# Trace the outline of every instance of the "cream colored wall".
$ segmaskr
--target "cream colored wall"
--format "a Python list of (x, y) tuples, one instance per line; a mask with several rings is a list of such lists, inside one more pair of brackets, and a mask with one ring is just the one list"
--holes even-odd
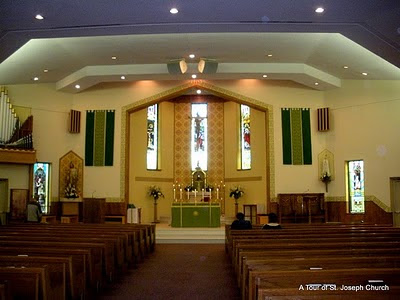
[(326, 92), (326, 105), (332, 108), (332, 129), (326, 136), (328, 149), (334, 153), (335, 161), (336, 179), (329, 184), (329, 196), (336, 197), (345, 197), (345, 173), (344, 169), (345, 161), (357, 159), (363, 159), (365, 164), (365, 195), (374, 196), (390, 208), (390, 177), (400, 176), (400, 97), (400, 81), (344, 81), (341, 89), (337, 89)]
[[(366, 171), (367, 194), (376, 196), (389, 205), (388, 187), (388, 177), (400, 175), (395, 172), (399, 169), (399, 161), (396, 155), (399, 151), (398, 134), (396, 130), (399, 126), (397, 114), (399, 110), (398, 98), (400, 87), (400, 83), (395, 81), (342, 81), (342, 88), (322, 92), (310, 89), (291, 82), (258, 80), (237, 80), (233, 81), (209, 81), (213, 85), (273, 106), (273, 144), (274, 160), (273, 169), (275, 193), (296, 192), (324, 192), (324, 186), (319, 180), (317, 160), (318, 153), (327, 148), (335, 154), (335, 168), (337, 173), (343, 169), (344, 160), (365, 157)], [(77, 94), (57, 92), (53, 84), (36, 84), (8, 86), (10, 98), (15, 105), (31, 107), (34, 118), (34, 143), (37, 150), (38, 160), (52, 163), (52, 185), (53, 197), (57, 198), (58, 190), (58, 162), (60, 157), (71, 149), (84, 158), (85, 120), (85, 109), (116, 109), (114, 160), (114, 167), (84, 167), (84, 197), (91, 197), (93, 192), (95, 197), (120, 198), (121, 108), (126, 105), (134, 103), (140, 100), (171, 89), (184, 83), (173, 81), (140, 81), (131, 83), (116, 83), (102, 84)], [(282, 148), (280, 107), (311, 107), (311, 118), (313, 165), (307, 166), (290, 166), (282, 164)], [(316, 108), (328, 106), (332, 107), (333, 129), (330, 133), (320, 133), (316, 131)], [(27, 170), (23, 171), (18, 167), (11, 167), (2, 178), (13, 178), (10, 187), (17, 186), (28, 188)], [(67, 134), (68, 113), (70, 109), (82, 110), (81, 134)], [(344, 178), (337, 177), (336, 181), (331, 183), (328, 196), (344, 196)], [(357, 128), (361, 138), (355, 141), (353, 132), (354, 124), (363, 124)], [(377, 149), (381, 144), (386, 147), (386, 155), (377, 155)], [(167, 213), (169, 203), (165, 201), (166, 208), (160, 208), (160, 215)], [(165, 193), (170, 183), (165, 183)], [(164, 151), (172, 151), (172, 139), (171, 148)], [(363, 105), (372, 102), (376, 104)], [(4, 168), (1, 164), (0, 171)], [(129, 200), (134, 203), (134, 198)]]
[(131, 114), (130, 119), (131, 124), (130, 129), (130, 170), (129, 203), (133, 203), (137, 207), (142, 207), (142, 218), (143, 222), (149, 222), (153, 221), (153, 199), (147, 195), (150, 186), (155, 185), (160, 187), (165, 197), (158, 200), (158, 217), (170, 217), (171, 204), (173, 199), (173, 190), (172, 186), (173, 174), (173, 137), (174, 115), (174, 105), (170, 102), (161, 102), (159, 111), (160, 129), (160, 170), (156, 171), (148, 171), (146, 165), (147, 133), (147, 109), (140, 110)]
[[(251, 138), (252, 166), (250, 170), (238, 170), (237, 164), (238, 160), (239, 138), (238, 140), (240, 115), (239, 114), (239, 104), (232, 102), (226, 102), (224, 106), (225, 114), (224, 119), (225, 171), (226, 184), (225, 193), (225, 215), (227, 218), (234, 217), (235, 213), (234, 199), (229, 197), (230, 189), (234, 189), (236, 186), (240, 186), (244, 191), (243, 197), (239, 199), (239, 205), (238, 210), (243, 212), (243, 204), (261, 204), (266, 207), (267, 196), (266, 183), (266, 162), (265, 113), (256, 109), (251, 109)], [(255, 177), (261, 179), (254, 179)]]
[[(29, 189), (29, 168), (27, 165), (5, 164), (0, 164), (0, 179), (8, 179), (8, 190), (15, 189)], [(9, 190), (6, 198), (2, 197), (0, 199), (0, 213), (5, 212), (9, 212), (10, 195), (10, 191)]]

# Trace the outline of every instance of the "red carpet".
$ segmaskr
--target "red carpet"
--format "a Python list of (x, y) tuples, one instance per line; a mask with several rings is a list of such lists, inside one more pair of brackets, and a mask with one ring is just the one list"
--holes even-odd
[(229, 299), (240, 299), (240, 295), (235, 280), (234, 274), (230, 263), (225, 253), (224, 245), (220, 244), (160, 244), (156, 246), (156, 251), (152, 254), (136, 269), (129, 270), (127, 274), (122, 275), (120, 280), (112, 284), (102, 292), (98, 299), (199, 299), (216, 299), (220, 300)]

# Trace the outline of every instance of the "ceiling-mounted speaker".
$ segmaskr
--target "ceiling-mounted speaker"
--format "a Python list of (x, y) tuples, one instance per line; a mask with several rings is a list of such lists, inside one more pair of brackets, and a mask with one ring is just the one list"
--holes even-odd
[(167, 62), (168, 71), (170, 74), (175, 75), (184, 74), (187, 70), (187, 65), (184, 59), (180, 59), (178, 60), (173, 60), (168, 63)]
[(198, 69), (200, 73), (207, 74), (213, 74), (217, 72), (218, 64), (219, 63), (214, 60), (206, 59), (200, 59), (198, 66)]

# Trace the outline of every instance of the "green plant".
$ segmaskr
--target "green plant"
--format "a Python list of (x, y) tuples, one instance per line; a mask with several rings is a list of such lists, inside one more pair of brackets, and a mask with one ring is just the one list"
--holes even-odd
[(153, 197), (154, 200), (158, 200), (160, 197), (164, 197), (164, 195), (161, 191), (160, 187), (156, 186), (150, 186), (149, 189), (149, 196)]
[(232, 188), (230, 189), (230, 193), (229, 195), (230, 197), (236, 199), (234, 200), (238, 200), (241, 196), (242, 197), (244, 193), (243, 189), (239, 186), (238, 186), (234, 188)]

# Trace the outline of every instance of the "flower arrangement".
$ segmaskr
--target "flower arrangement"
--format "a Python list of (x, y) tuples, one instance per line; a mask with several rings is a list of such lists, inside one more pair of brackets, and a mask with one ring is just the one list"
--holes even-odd
[(241, 197), (242, 197), (244, 193), (243, 189), (239, 186), (236, 187), (232, 189), (231, 187), (230, 192), (229, 197), (230, 195), (230, 197), (235, 199), (236, 201)]
[(160, 197), (164, 197), (164, 195), (161, 191), (160, 187), (154, 186), (150, 186), (149, 189), (149, 196), (153, 197), (155, 201), (159, 199)]
[(65, 197), (68, 198), (78, 198), (77, 190), (76, 190), (75, 186), (70, 183), (65, 187)]
[(331, 181), (331, 176), (327, 173), (329, 172), (324, 172), (321, 177), (322, 178), (320, 178), (322, 182), (327, 183)]

